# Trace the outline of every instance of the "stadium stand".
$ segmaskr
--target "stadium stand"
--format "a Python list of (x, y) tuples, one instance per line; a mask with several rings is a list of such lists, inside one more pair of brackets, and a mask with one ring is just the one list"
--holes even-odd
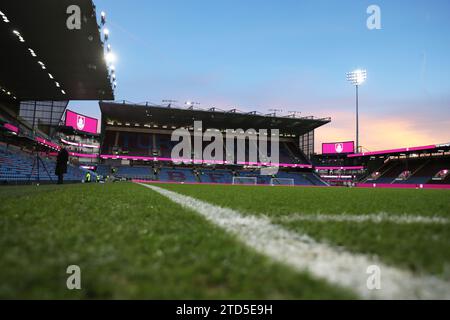
[(119, 166), (116, 175), (129, 179), (135, 179), (154, 180), (154, 177), (155, 178), (151, 167), (150, 167)]
[(327, 184), (320, 179), (317, 175), (311, 172), (291, 172), (279, 171), (276, 175), (268, 176), (260, 174), (259, 169), (246, 170), (216, 169), (207, 169), (200, 167), (189, 167), (185, 168), (181, 167), (169, 167), (155, 168), (151, 166), (121, 166), (97, 165), (97, 175), (105, 176), (111, 175), (112, 166), (117, 169), (115, 175), (120, 178), (152, 181), (186, 183), (200, 183), (223, 184), (233, 184), (233, 176), (244, 177), (255, 177), (258, 184), (265, 185), (269, 185), (272, 178), (291, 179), (294, 181), (294, 185), (301, 186), (326, 186)]
[(228, 184), (232, 184), (233, 172), (229, 170), (215, 170), (201, 169), (200, 171), (199, 169), (199, 174), (200, 182), (205, 183), (211, 183)]
[(238, 172), (238, 176), (243, 177), (253, 177), (257, 178), (257, 184), (268, 185), (270, 184), (270, 179), (273, 177), (269, 176), (261, 176), (258, 170), (253, 170), (251, 171), (240, 171)]
[(402, 148), (392, 150), (368, 152), (360, 154), (349, 155), (353, 160), (357, 160), (368, 167), (367, 174), (360, 181), (359, 186), (364, 186), (368, 185), (379, 186), (417, 187), (421, 188), (433, 184), (432, 188), (441, 186), (446, 188), (450, 181), (448, 174), (450, 166), (450, 144), (441, 144), (420, 147)]
[[(312, 117), (294, 118), (276, 117), (251, 113), (226, 112), (215, 109), (201, 110), (185, 109), (148, 104), (138, 105), (122, 103), (99, 102), (102, 113), (102, 124), (101, 163), (96, 170), (100, 174), (105, 175), (111, 173), (111, 167), (117, 168), (116, 174), (119, 178), (147, 180), (155, 180), (163, 182), (208, 183), (233, 184), (233, 177), (255, 177), (258, 184), (269, 185), (274, 178), (292, 179), (295, 185), (309, 186), (314, 185), (326, 185), (313, 171), (309, 156), (313, 151), (313, 129), (329, 123), (330, 119), (317, 119)], [(255, 133), (246, 135), (244, 159), (237, 157), (241, 136), (236, 139), (233, 147), (224, 142), (222, 160), (212, 159), (203, 159), (203, 154), (195, 154), (193, 131), (194, 133), (193, 121), (203, 120), (203, 133), (210, 131), (222, 133), (224, 137), (232, 130), (234, 135), (238, 128), (245, 130), (253, 129), (253, 133), (259, 129), (272, 128), (275, 119), (282, 130), (279, 139), (279, 158), (276, 164), (280, 166), (278, 175), (264, 176), (260, 174), (260, 169), (270, 161), (271, 151), (271, 135), (266, 133), (267, 150), (262, 150), (257, 143), (250, 146), (250, 140), (260, 139)], [(171, 133), (176, 128), (187, 128), (191, 134), (191, 153), (188, 157), (190, 162), (179, 164), (172, 162), (172, 150), (179, 141), (171, 141)], [(256, 146), (256, 158), (250, 158), (249, 153), (253, 146)], [(202, 145), (203, 152), (211, 142), (203, 140)], [(228, 160), (234, 155), (234, 163)]]
[(436, 184), (449, 184), (450, 180), (448, 176), (443, 180), (432, 180), (436, 175), (443, 170), (450, 170), (450, 158), (443, 158), (441, 159), (433, 159), (426, 161), (424, 165), (411, 176), (407, 181), (410, 183), (414, 183), (423, 184), (427, 183)]
[(170, 182), (180, 182), (195, 183), (199, 182), (192, 169), (184, 168), (161, 168), (158, 175), (158, 179), (159, 181)]
[[(168, 134), (128, 132), (112, 132), (108, 131), (103, 141), (102, 154), (112, 154), (119, 153), (134, 156), (152, 156), (164, 158), (171, 158), (171, 151), (178, 142), (171, 141), (171, 136)], [(301, 149), (292, 142), (281, 142), (279, 146), (279, 159), (280, 163), (293, 164), (309, 164), (309, 162), (304, 154), (302, 154)], [(234, 152), (234, 158), (237, 159), (237, 147), (233, 150), (229, 150), (225, 144), (224, 149), (224, 155), (231, 156)], [(263, 156), (263, 154), (258, 148), (258, 162), (266, 162), (267, 158)], [(249, 162), (249, 148), (245, 148), (245, 159)], [(204, 141), (203, 151), (208, 144)], [(270, 141), (268, 143), (268, 150), (271, 148)]]
[(320, 177), (313, 173), (306, 173), (305, 172), (304, 177), (312, 183), (312, 185), (317, 186), (327, 186), (329, 185), (320, 178)]
[[(39, 165), (39, 172), (36, 166), (32, 173), (34, 163), (36, 158), (35, 155), (22, 151), (17, 148), (0, 146), (0, 182), (3, 184), (8, 184), (25, 183), (29, 181), (37, 181), (39, 174), (39, 180), (43, 182), (57, 181), (57, 176), (54, 174), (56, 163), (53, 159), (41, 157), (50, 176), (46, 172), (45, 168)], [(72, 182), (81, 182), (84, 178), (88, 170), (81, 169), (73, 165), (69, 165), (67, 174), (65, 176), (65, 181)], [(90, 171), (95, 180), (96, 174)]]
[(100, 164), (97, 166), (96, 173), (98, 174), (104, 177), (105, 177), (111, 174), (111, 166), (107, 165)]
[(450, 163), (449, 158), (441, 158), (435, 159), (426, 158), (422, 159), (409, 159), (408, 161), (402, 160), (389, 160), (378, 170), (376, 176), (371, 176), (365, 180), (370, 183), (385, 184), (415, 184), (440, 183), (446, 183), (445, 179), (438, 181), (433, 181), (433, 177), (441, 171), (450, 168)]

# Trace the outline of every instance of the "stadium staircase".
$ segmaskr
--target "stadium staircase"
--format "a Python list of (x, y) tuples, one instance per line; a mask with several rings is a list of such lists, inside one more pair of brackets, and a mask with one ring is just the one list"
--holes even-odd
[(311, 164), (311, 163), (308, 159), (308, 158), (297, 143), (286, 143), (286, 145), (288, 149), (292, 154), (296, 163), (298, 163)]
[(414, 170), (409, 178), (404, 181), (398, 181), (394, 183), (398, 184), (423, 184), (427, 183), (430, 178), (417, 176), (418, 173), (423, 169), (429, 165), (431, 161), (427, 160), (422, 164), (418, 163), (418, 164), (414, 169)]
[(280, 162), (283, 163), (294, 163), (298, 162), (298, 158), (294, 153), (286, 142), (282, 142), (281, 144), (280, 153)]
[[(429, 161), (427, 161), (424, 163), (421, 161), (413, 160), (409, 160), (407, 167), (404, 161), (400, 162), (401, 171), (402, 171), (392, 183), (395, 184), (407, 184), (411, 183), (411, 180), (410, 180), (419, 169), (425, 167)], [(401, 174), (406, 170), (410, 171), (411, 175), (405, 180), (396, 180), (401, 178)]]
[(398, 163), (391, 161), (389, 161), (385, 163), (375, 172), (380, 172), (380, 176), (376, 179), (373, 179), (370, 175), (365, 182), (370, 183), (385, 184), (389, 184), (393, 182), (394, 180), (401, 172), (399, 172), (394, 176), (392, 176), (393, 172), (396, 172), (396, 170), (400, 170), (398, 167)]

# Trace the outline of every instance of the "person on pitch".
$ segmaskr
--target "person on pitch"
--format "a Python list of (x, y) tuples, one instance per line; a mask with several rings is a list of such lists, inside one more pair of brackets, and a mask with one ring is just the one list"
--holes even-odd
[(64, 176), (67, 172), (67, 164), (69, 159), (69, 155), (68, 151), (64, 148), (62, 148), (59, 152), (57, 158), (55, 170), (55, 175), (58, 176), (58, 180), (57, 184), (63, 184)]

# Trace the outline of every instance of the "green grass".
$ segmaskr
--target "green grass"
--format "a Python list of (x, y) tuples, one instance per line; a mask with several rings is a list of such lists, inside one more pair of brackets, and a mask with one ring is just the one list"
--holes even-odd
[[(24, 187), (0, 187), (0, 298), (48, 299), (52, 298), (65, 299), (230, 299), (331, 299), (356, 298), (351, 293), (274, 262), (237, 242), (234, 238), (206, 221), (197, 214), (172, 203), (156, 193), (141, 186), (125, 184)], [(82, 291), (69, 291), (66, 287), (66, 268), (71, 264), (80, 265), (82, 272)]]
[(307, 234), (319, 240), (356, 252), (374, 255), (386, 263), (422, 274), (433, 274), (450, 281), (450, 225), (423, 225), (419, 224), (405, 225), (384, 222), (380, 224), (368, 223), (305, 222), (293, 221), (287, 222), (281, 218), (294, 214), (371, 214), (383, 212), (398, 215), (408, 214), (413, 215), (450, 217), (450, 192), (446, 190), (373, 189), (323, 188), (261, 187), (235, 186), (201, 186), (179, 185), (161, 185), (162, 187), (222, 206), (236, 209), (246, 214), (265, 215), (271, 218), (274, 223), (278, 223), (294, 231)]
[(243, 211), (260, 214), (269, 214), (273, 216), (283, 216), (295, 213), (356, 214), (369, 214), (383, 212), (398, 214), (411, 214), (431, 216), (435, 215), (450, 216), (450, 192), (446, 190), (383, 189), (349, 188), (269, 187), (260, 186), (254, 187), (250, 186), (196, 185), (165, 184), (159, 185), (171, 190), (175, 190), (226, 206), (231, 205)]

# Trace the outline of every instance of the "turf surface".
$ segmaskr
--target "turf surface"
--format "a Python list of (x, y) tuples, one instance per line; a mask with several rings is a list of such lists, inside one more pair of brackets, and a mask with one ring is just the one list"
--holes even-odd
[[(234, 238), (206, 221), (197, 214), (172, 203), (154, 192), (134, 184), (121, 184), (23, 187), (0, 187), (0, 298), (47, 299), (51, 298), (86, 299), (252, 299), (331, 299), (356, 298), (352, 293), (311, 277), (305, 273), (299, 273), (256, 253), (239, 243)], [(69, 291), (66, 287), (66, 268), (71, 264), (80, 265), (82, 274), (82, 291)]]
[(437, 216), (450, 218), (450, 192), (446, 190), (375, 189), (318, 188), (266, 187), (232, 186), (207, 186), (175, 185), (159, 185), (159, 186), (225, 207), (233, 208), (247, 214), (262, 215), (268, 216), (274, 223), (278, 223), (292, 230), (308, 235), (337, 247), (343, 247), (351, 251), (377, 256), (381, 260), (391, 265), (407, 269), (419, 274), (432, 274), (450, 281), (450, 224), (417, 224), (405, 225), (387, 222), (376, 224), (369, 222), (362, 223), (344, 222), (319, 222), (287, 221), (283, 218), (297, 214), (349, 214), (358, 215), (382, 213), (393, 215), (402, 215)]

